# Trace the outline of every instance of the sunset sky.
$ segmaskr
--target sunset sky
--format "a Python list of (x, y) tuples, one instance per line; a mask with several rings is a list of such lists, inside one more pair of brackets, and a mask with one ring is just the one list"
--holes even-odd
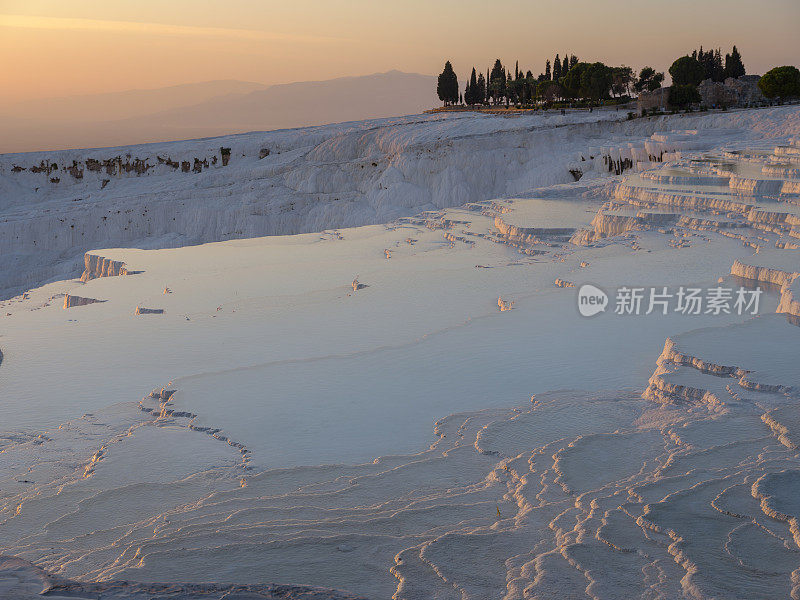
[(547, 57), (566, 51), (587, 59), (639, 67), (648, 64), (665, 70), (674, 58), (701, 44), (726, 49), (737, 43), (749, 73), (762, 73), (771, 66), (796, 63), (800, 53), (800, 3), (796, 0), (686, 0), (626, 2), (601, 2), (597, 0), (507, 0), (501, 3), (472, 0), (308, 0), (280, 1), (140, 0), (129, 2), (106, 0), (0, 0), (0, 83), (6, 101), (45, 97), (147, 88), (218, 79), (237, 79), (271, 84), (366, 74), (394, 69), (429, 74), (438, 73), (445, 59), (450, 59), (462, 79), (474, 64), (484, 69), (494, 57), (539, 73)]

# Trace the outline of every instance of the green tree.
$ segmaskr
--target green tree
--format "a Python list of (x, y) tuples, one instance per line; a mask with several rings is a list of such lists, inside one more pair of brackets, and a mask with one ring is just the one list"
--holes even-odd
[(581, 81), (582, 73), (588, 65), (588, 63), (578, 63), (564, 76), (561, 78), (560, 83), (565, 95), (571, 97), (578, 97), (581, 92)]
[(562, 67), (561, 60), (559, 55), (557, 53), (553, 63), (552, 80), (557, 81), (561, 79), (562, 73)]
[(691, 58), (695, 59), (703, 66), (704, 72), (703, 79), (711, 79), (712, 81), (721, 82), (726, 78), (720, 49), (704, 51), (702, 46), (697, 50), (692, 52)]
[(511, 103), (516, 103), (517, 99), (517, 94), (516, 83), (512, 76), (510, 72), (507, 75), (505, 91), (506, 107)]
[(526, 76), (527, 98), (532, 102), (537, 98), (538, 94), (538, 83), (537, 78), (533, 75), (531, 71), (528, 71)]
[(758, 82), (758, 86), (764, 95), (769, 98), (778, 98), (783, 99), (796, 97), (800, 97), (800, 72), (795, 66), (780, 66), (772, 69), (762, 76)]
[(566, 76), (561, 78), (561, 85), (570, 96), (586, 98), (596, 100), (607, 96), (612, 84), (612, 70), (601, 62), (589, 63), (583, 63), (579, 62), (569, 70)]
[(443, 72), (438, 76), (437, 87), (437, 94), (439, 98), (445, 105), (457, 103), (459, 99), (459, 93), (458, 80), (450, 61), (446, 61)]
[(560, 98), (563, 98), (565, 94), (564, 90), (559, 83), (551, 80), (543, 80), (537, 84), (537, 93), (540, 98), (546, 101), (553, 101)]
[(477, 82), (477, 88), (475, 94), (475, 98), (476, 104), (484, 104), (486, 101), (486, 81), (482, 72), (478, 77)]
[(467, 105), (473, 105), (483, 101), (478, 99), (479, 91), (478, 83), (476, 73), (476, 69), (473, 67), (470, 78), (467, 84), (464, 94), (464, 98)]
[(487, 95), (492, 97), (494, 104), (498, 103), (505, 95), (506, 76), (505, 71), (500, 59), (496, 59), (491, 71), (489, 79), (487, 83), (488, 87)]
[(713, 81), (719, 82), (724, 81), (725, 77), (724, 66), (720, 48), (713, 51), (713, 58), (711, 62), (711, 77)]
[(565, 76), (569, 70), (570, 67), (567, 55), (565, 53), (563, 60), (561, 70), (561, 76)]
[(706, 78), (706, 70), (699, 60), (687, 55), (674, 61), (669, 70), (674, 85), (692, 85), (696, 87)]
[(725, 78), (731, 77), (734, 78), (738, 78), (746, 74), (745, 68), (740, 54), (736, 46), (734, 45), (731, 54), (725, 56), (725, 65), (724, 70)]
[(664, 79), (664, 72), (656, 72), (652, 67), (646, 66), (640, 71), (638, 79), (633, 86), (637, 92), (641, 92), (645, 90), (649, 91), (653, 91), (660, 88)]
[(680, 84), (671, 86), (669, 91), (668, 102), (670, 105), (683, 108), (701, 101), (701, 97), (696, 86), (689, 84)]
[(630, 93), (630, 88), (635, 78), (633, 70), (631, 67), (623, 66), (618, 67), (614, 67), (611, 69), (612, 75), (612, 81), (611, 88), (613, 93), (619, 96), (625, 95)]
[(591, 63), (590, 68), (583, 79), (584, 86), (584, 92), (588, 97), (596, 100), (608, 96), (612, 83), (612, 69), (600, 62)]
[(544, 75), (546, 80), (550, 80), (552, 79), (551, 70), (551, 64), (549, 58), (546, 62), (546, 66)]

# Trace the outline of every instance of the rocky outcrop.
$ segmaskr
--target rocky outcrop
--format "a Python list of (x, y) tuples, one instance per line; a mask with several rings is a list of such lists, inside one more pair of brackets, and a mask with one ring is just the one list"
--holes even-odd
[(798, 273), (762, 266), (746, 264), (736, 259), (731, 267), (731, 274), (740, 277), (757, 281), (770, 283), (782, 287), (792, 282), (798, 277)]
[(501, 216), (497, 216), (493, 222), (500, 234), (514, 241), (531, 241), (542, 238), (563, 237), (565, 239), (574, 233), (574, 228), (550, 228), (522, 227), (507, 223)]
[(501, 297), (499, 297), (497, 303), (499, 311), (504, 312), (512, 309), (514, 303), (513, 301), (505, 300)]
[(570, 242), (575, 245), (584, 246), (605, 238), (617, 236), (632, 231), (642, 230), (652, 227), (661, 227), (673, 224), (678, 220), (680, 215), (672, 213), (649, 212), (641, 211), (634, 215), (613, 214), (600, 210), (591, 222), (593, 230), (580, 230), (571, 237)]
[(800, 167), (795, 167), (797, 166), (782, 164), (784, 165), (767, 164), (762, 167), (762, 173), (766, 175), (772, 176), (792, 178), (796, 178), (800, 177)]
[[(673, 339), (667, 338), (662, 352), (657, 361), (657, 368), (648, 381), (648, 385), (643, 394), (643, 398), (663, 404), (686, 402), (702, 403), (711, 406), (718, 406), (724, 403), (723, 397), (715, 387), (709, 384), (717, 378), (729, 379), (744, 390), (774, 393), (790, 393), (794, 386), (761, 380), (759, 375), (741, 366), (721, 364), (700, 356), (694, 356), (680, 350)], [(725, 395), (734, 395), (731, 386), (723, 383), (717, 387), (722, 389)], [(714, 375), (708, 382), (701, 382), (697, 375)]]
[(650, 170), (640, 173), (640, 178), (652, 181), (658, 184), (667, 185), (728, 185), (731, 175), (725, 175), (684, 174), (679, 175), (668, 172), (665, 173), (663, 169), (657, 169), (655, 170)]
[(723, 82), (717, 82), (707, 79), (700, 83), (698, 88), (703, 104), (709, 107), (718, 106), (748, 106), (758, 104), (765, 101), (766, 99), (757, 84), (760, 77), (756, 75), (745, 75), (738, 78), (728, 78)]
[(728, 179), (728, 186), (735, 191), (752, 195), (776, 195), (780, 193), (783, 187), (783, 181), (779, 180), (747, 178), (733, 175)]
[(90, 253), (86, 253), (84, 257), (85, 263), (85, 267), (80, 279), (82, 282), (101, 277), (106, 277), (123, 275), (127, 275), (128, 271), (124, 262), (116, 261)]
[(800, 320), (800, 279), (796, 279), (793, 282), (781, 288), (781, 299), (776, 312), (787, 314)]
[(95, 303), (100, 303), (106, 301), (92, 298), (76, 296), (68, 294), (65, 294), (64, 299), (64, 303), (63, 308), (66, 309), (78, 306), (83, 306)]
[(727, 211), (746, 214), (754, 207), (752, 203), (738, 201), (728, 197), (705, 195), (689, 192), (683, 192), (653, 189), (628, 184), (624, 182), (617, 186), (614, 192), (615, 198), (634, 204), (643, 203), (647, 205), (665, 205), (682, 209), (698, 211)]
[(777, 312), (800, 318), (800, 272), (796, 272), (756, 265), (748, 265), (736, 259), (731, 268), (731, 274), (739, 277), (780, 287), (781, 296)]

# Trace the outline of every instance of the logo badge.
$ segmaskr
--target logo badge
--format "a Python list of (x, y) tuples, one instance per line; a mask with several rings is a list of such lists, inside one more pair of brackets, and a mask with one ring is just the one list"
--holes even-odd
[(608, 304), (608, 295), (601, 289), (591, 284), (582, 284), (578, 291), (578, 309), (581, 315), (585, 317), (590, 317), (605, 311)]

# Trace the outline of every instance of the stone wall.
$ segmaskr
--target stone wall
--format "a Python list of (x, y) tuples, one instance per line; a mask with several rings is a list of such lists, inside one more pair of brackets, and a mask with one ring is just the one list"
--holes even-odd
[(710, 107), (723, 105), (728, 106), (745, 106), (761, 102), (766, 100), (757, 85), (759, 79), (759, 75), (746, 75), (737, 79), (729, 78), (722, 82), (714, 82), (709, 79), (703, 81), (698, 87), (703, 104)]
[(653, 91), (642, 91), (639, 95), (637, 101), (637, 107), (640, 113), (644, 110), (651, 110), (655, 108), (666, 109), (668, 105), (669, 87), (663, 87)]
[[(701, 104), (710, 107), (719, 107), (723, 105), (730, 107), (742, 107), (757, 104), (766, 100), (757, 85), (760, 78), (758, 75), (745, 75), (738, 78), (729, 78), (722, 82), (715, 82), (710, 79), (705, 80), (697, 87), (702, 99)], [(636, 103), (639, 112), (645, 110), (649, 111), (656, 108), (664, 110), (669, 108), (668, 100), (670, 87), (663, 87), (651, 92), (647, 91), (641, 92)]]

